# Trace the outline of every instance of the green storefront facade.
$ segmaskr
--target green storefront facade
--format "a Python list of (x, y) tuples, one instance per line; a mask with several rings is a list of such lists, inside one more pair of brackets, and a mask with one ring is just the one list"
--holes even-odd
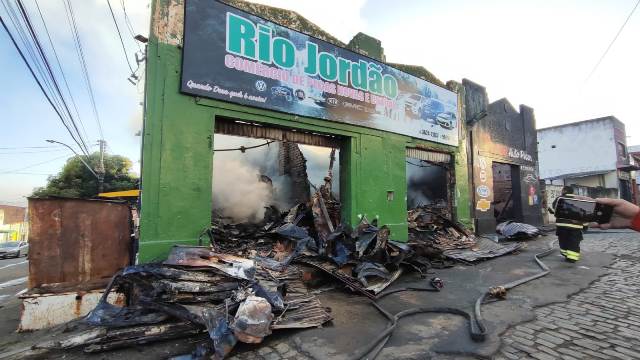
[[(406, 157), (407, 149), (415, 148), (451, 154), (453, 175), (451, 185), (452, 203), (457, 220), (467, 225), (471, 223), (466, 131), (463, 121), (458, 121), (458, 146), (450, 146), (384, 131), (337, 122), (267, 110), (180, 93), (183, 54), (184, 4), (182, 0), (154, 0), (152, 4), (151, 32), (148, 42), (143, 143), (141, 213), (139, 252), (139, 261), (145, 262), (164, 257), (174, 244), (193, 245), (198, 244), (200, 235), (211, 223), (214, 133), (215, 123), (223, 119), (231, 119), (304, 132), (332, 135), (340, 138), (340, 195), (342, 206), (342, 221), (353, 226), (364, 216), (390, 228), (392, 240), (406, 241), (408, 236), (407, 219), (407, 190)], [(282, 10), (234, 1), (232, 5), (245, 7), (247, 11), (277, 23), (278, 17), (269, 12)], [(458, 119), (464, 119), (462, 87), (453, 82), (447, 87), (458, 94)]]

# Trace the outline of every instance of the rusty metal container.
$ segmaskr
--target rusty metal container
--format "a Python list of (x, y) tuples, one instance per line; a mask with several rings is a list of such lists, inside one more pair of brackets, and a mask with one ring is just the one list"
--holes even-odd
[(87, 290), (103, 287), (115, 272), (131, 263), (132, 246), (131, 213), (129, 206), (123, 202), (96, 200), (52, 198), (43, 199), (30, 197), (29, 202), (30, 230), (29, 243), (29, 289), (39, 288), (44, 285), (59, 284), (66, 289)]

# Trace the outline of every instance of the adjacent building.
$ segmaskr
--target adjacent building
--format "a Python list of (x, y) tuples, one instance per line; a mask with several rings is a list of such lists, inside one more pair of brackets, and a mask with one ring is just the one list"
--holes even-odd
[[(632, 196), (634, 204), (640, 204), (640, 171), (636, 170), (631, 172), (632, 192)], [(634, 146), (629, 146), (628, 148), (631, 164), (640, 169), (640, 145), (636, 145)]]
[(0, 205), (0, 243), (10, 241), (26, 241), (28, 237), (28, 227), (27, 208), (25, 207), (6, 205)]
[(607, 116), (568, 124), (538, 129), (538, 155), (540, 166), (540, 176), (548, 186), (547, 196), (549, 200), (557, 194), (559, 188), (564, 185), (573, 186), (578, 194), (593, 197), (612, 197), (621, 198), (629, 201), (633, 201), (633, 185), (631, 172), (639, 168), (631, 163), (626, 143), (625, 124), (613, 116)]
[(484, 87), (465, 79), (463, 82), (465, 98), (466, 121), (469, 133), (468, 140), (472, 187), (475, 226), (477, 233), (495, 233), (497, 223), (510, 220), (538, 226), (542, 224), (542, 200), (538, 174), (538, 165), (536, 123), (533, 109), (521, 104), (518, 110), (505, 98), (489, 103), (487, 92)]

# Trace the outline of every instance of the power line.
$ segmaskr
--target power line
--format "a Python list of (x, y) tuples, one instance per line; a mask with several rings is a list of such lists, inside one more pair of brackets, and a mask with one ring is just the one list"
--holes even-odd
[(60, 159), (69, 156), (69, 154), (63, 154), (65, 155), (60, 156), (41, 162), (24, 167), (16, 169), (4, 171), (0, 171), (0, 174), (14, 173), (41, 165), (48, 163), (52, 161)]
[(128, 15), (126, 11), (125, 4), (124, 0), (120, 1), (124, 15), (125, 23), (131, 36), (139, 50), (140, 51), (142, 52), (142, 48), (141, 48), (139, 43), (135, 39), (136, 35)]
[(44, 150), (23, 151), (5, 152), (0, 152), (0, 155), (18, 155), (27, 154), (42, 153), (59, 152), (67, 149), (61, 147), (61, 148)]
[(0, 177), (2, 175), (32, 175), (49, 176), (54, 174), (48, 173), (43, 173), (25, 172), (8, 172), (6, 173), (0, 173)]
[(134, 73), (133, 67), (131, 66), (124, 43), (120, 30), (111, 5), (109, 0), (106, 0), (112, 17), (114, 23), (117, 31), (118, 36), (120, 40), (125, 57), (128, 66), (131, 72)]
[(80, 61), (81, 69), (87, 90), (89, 94), (91, 104), (94, 115), (99, 131), (101, 140), (104, 140), (104, 137), (101, 123), (95, 100), (92, 84), (89, 76), (82, 45), (77, 28), (74, 11), (70, 0), (66, 0), (65, 4), (66, 4), (65, 8), (67, 17), (74, 41), (76, 52)]
[[(79, 131), (77, 135), (70, 129), (67, 123), (69, 119), (73, 120), (70, 113), (65, 113), (62, 109), (62, 105), (64, 98), (60, 92), (56, 93), (52, 84), (56, 82), (55, 77), (51, 71), (47, 73), (43, 68), (42, 63), (46, 62), (46, 55), (40, 46), (32, 26), (29, 31), (31, 38), (27, 35), (14, 7), (9, 1), (3, 0), (2, 4), (22, 42), (24, 48), (31, 59), (33, 65), (39, 74), (40, 78), (36, 75), (17, 42), (5, 22), (4, 28), (12, 39), (13, 44), (20, 53), (23, 60), (28, 67), (31, 67), (32, 76), (40, 83), (39, 86), (60, 118), (61, 121), (71, 136), (74, 141), (80, 148), (84, 154), (86, 151), (81, 144), (86, 144), (84, 141), (80, 142), (81, 136)], [(25, 26), (30, 26), (30, 22), (29, 17), (20, 0), (17, 0)], [(38, 54), (42, 57), (40, 62), (32, 45), (33, 42), (38, 48)], [(49, 91), (47, 93), (46, 87)], [(47, 76), (48, 73), (51, 77)]]
[(34, 0), (38, 11), (38, 13), (44, 27), (50, 45), (55, 57), (58, 68), (62, 77), (68, 94), (70, 98), (77, 117), (82, 129), (84, 137), (87, 138), (87, 134), (81, 117), (79, 112), (74, 98), (69, 86), (65, 73), (63, 69), (55, 47), (53, 42), (45, 20), (40, 8), (37, 0)]
[(585, 83), (588, 82), (599, 66), (611, 48), (623, 30), (631, 17), (640, 4), (640, 0), (638, 0), (633, 8), (616, 34), (612, 41), (611, 41), (606, 49), (592, 70), (588, 76), (585, 81)]
[(17, 3), (26, 24), (38, 51), (51, 78), (53, 84), (67, 114), (77, 134), (81, 144), (88, 156), (89, 151), (86, 142), (82, 136), (61, 91), (54, 74), (36, 33), (26, 10), (23, 5), (21, 0), (17, 0)]
[[(26, 51), (35, 67), (36, 70), (42, 80), (44, 85), (49, 91), (49, 93), (53, 93), (53, 89), (47, 77), (46, 76), (41, 64), (37, 59), (35, 52), (32, 45), (28, 40), (28, 37), (20, 21), (17, 11), (9, 1), (3, 0), (2, 3), (4, 9), (12, 23), (22, 43), (23, 47)], [(55, 97), (51, 100), (58, 106), (60, 106), (59, 101)]]
[(82, 147), (76, 139), (73, 133), (69, 127), (64, 120), (63, 116), (59, 110), (54, 104), (51, 98), (47, 92), (44, 88), (41, 81), (36, 75), (31, 65), (26, 58), (22, 50), (18, 45), (13, 35), (9, 30), (2, 16), (0, 16), (0, 22), (8, 35), (14, 46), (18, 52), (23, 61), (29, 70), (32, 76), (43, 94), (58, 116), (76, 144), (80, 147), (81, 151), (84, 151)]
[(21, 149), (35, 149), (54, 148), (63, 148), (59, 146), (27, 146), (25, 147), (0, 147), (0, 150), (4, 150)]

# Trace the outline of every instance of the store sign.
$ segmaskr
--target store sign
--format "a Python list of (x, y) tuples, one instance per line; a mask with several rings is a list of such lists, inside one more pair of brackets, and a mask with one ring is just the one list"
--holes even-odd
[(205, 0), (187, 0), (185, 6), (185, 31), (181, 88), (183, 93), (304, 116), (340, 122), (388, 131), (454, 146), (458, 146), (458, 126), (457, 95), (453, 92), (366, 57), (290, 29), (280, 26), (217, 1)]

